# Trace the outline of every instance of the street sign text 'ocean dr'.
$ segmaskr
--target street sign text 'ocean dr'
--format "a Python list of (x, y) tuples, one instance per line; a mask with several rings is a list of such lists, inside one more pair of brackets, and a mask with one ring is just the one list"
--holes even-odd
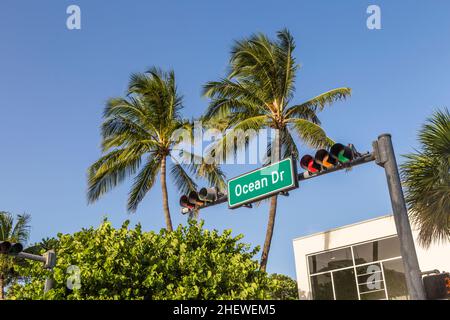
[(281, 192), (291, 190), (298, 187), (298, 180), (297, 176), (296, 163), (293, 158), (286, 158), (286, 159), (268, 166), (263, 167), (253, 171), (234, 178), (228, 181), (228, 202), (229, 208), (235, 208), (257, 201), (264, 199)]

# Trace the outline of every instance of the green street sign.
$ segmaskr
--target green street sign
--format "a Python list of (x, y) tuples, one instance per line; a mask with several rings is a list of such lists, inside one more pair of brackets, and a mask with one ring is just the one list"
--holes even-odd
[(268, 166), (263, 167), (248, 173), (243, 174), (228, 181), (228, 204), (230, 209), (236, 208), (244, 205), (267, 198), (283, 191), (287, 191), (298, 188), (298, 181), (297, 176), (296, 163), (293, 158), (286, 158), (286, 159)]

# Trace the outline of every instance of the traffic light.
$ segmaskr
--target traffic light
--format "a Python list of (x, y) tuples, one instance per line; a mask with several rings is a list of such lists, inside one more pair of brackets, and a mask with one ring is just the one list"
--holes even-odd
[(199, 197), (199, 193), (198, 195), (197, 191), (191, 191), (188, 196), (188, 201), (196, 207), (197, 207), (201, 206), (205, 204), (205, 201), (202, 201)]
[(217, 188), (203, 188), (199, 191), (198, 195), (200, 199), (201, 200), (207, 202), (215, 202), (218, 198), (218, 192)]
[(222, 197), (223, 199), (224, 194), (220, 192), (218, 188), (202, 188), (199, 192), (195, 191), (191, 191), (188, 195), (182, 195), (179, 202), (182, 209), (181, 214), (187, 214), (198, 208), (200, 208), (206, 205), (214, 203)]
[(343, 145), (339, 143), (337, 143), (332, 146), (329, 153), (333, 158), (342, 163), (346, 163), (351, 161), (354, 157), (352, 148)]
[(328, 169), (333, 167), (334, 166), (338, 163), (336, 159), (332, 157), (328, 151), (323, 149), (322, 149), (318, 151), (317, 151), (315, 156), (314, 161), (319, 164)]
[(316, 173), (321, 171), (322, 169), (320, 165), (321, 164), (316, 163), (314, 159), (311, 155), (306, 155), (302, 157), (300, 161), (300, 166), (304, 169), (311, 173)]
[(206, 204), (206, 201), (200, 199), (199, 195), (196, 191), (192, 191), (187, 195), (185, 195), (181, 196), (179, 203), (182, 208), (182, 214), (186, 214), (197, 208)]
[(189, 202), (189, 200), (188, 196), (185, 195), (181, 196), (181, 197), (179, 202), (181, 207), (189, 210), (193, 210), (195, 207), (195, 205)]
[(12, 243), (8, 241), (0, 241), (0, 254), (17, 255), (18, 253), (22, 252), (23, 248), (23, 245), (19, 243)]
[(329, 150), (321, 149), (317, 151), (314, 157), (310, 155), (306, 155), (301, 158), (300, 162), (300, 166), (307, 171), (312, 174), (327, 170), (337, 166), (340, 164), (345, 164), (355, 159), (360, 155), (355, 149), (352, 145), (345, 146), (339, 143), (335, 143)]
[(423, 277), (423, 282), (427, 298), (427, 299), (431, 300), (442, 299), (446, 299), (450, 298), (450, 273), (441, 273), (439, 274), (435, 274)]

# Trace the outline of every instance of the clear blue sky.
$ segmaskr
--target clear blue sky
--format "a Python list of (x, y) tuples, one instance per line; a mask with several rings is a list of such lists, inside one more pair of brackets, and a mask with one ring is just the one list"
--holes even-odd
[[(330, 136), (343, 143), (353, 142), (361, 151), (370, 150), (371, 142), (382, 132), (392, 133), (398, 157), (416, 147), (416, 131), (434, 108), (450, 105), (450, 2), (446, 0), (420, 1), (236, 1), (106, 1), (78, 0), (38, 1), (2, 0), (0, 6), (0, 209), (18, 213), (27, 212), (33, 215), (32, 242), (59, 232), (70, 233), (92, 225), (97, 226), (105, 215), (118, 227), (126, 219), (142, 223), (146, 230), (158, 230), (164, 226), (159, 183), (148, 195), (135, 215), (126, 214), (125, 205), (129, 182), (88, 207), (86, 200), (86, 168), (99, 157), (101, 114), (106, 98), (124, 94), (130, 73), (143, 71), (151, 65), (175, 69), (180, 91), (185, 95), (185, 117), (200, 116), (209, 102), (200, 96), (201, 87), (207, 80), (215, 80), (224, 75), (232, 41), (259, 31), (274, 36), (277, 30), (288, 27), (297, 41), (296, 56), (302, 67), (298, 75), (296, 101), (302, 101), (334, 87), (350, 86), (354, 94), (348, 101), (337, 104), (320, 115), (324, 126)], [(289, 198), (281, 198), (268, 270), (295, 276), (292, 238), (390, 213), (391, 209), (383, 169), (367, 164), (348, 173), (341, 172), (303, 183)], [(244, 242), (262, 246), (267, 221), (268, 203), (257, 208), (231, 211), (222, 205), (201, 212), (208, 228), (228, 229), (245, 234)], [(80, 5), (82, 13), (82, 31), (69, 31), (66, 27), (66, 7), (71, 4)], [(366, 9), (369, 4), (378, 4), (382, 11), (382, 30), (371, 31), (366, 28)], [(170, 203), (174, 225), (187, 222), (179, 213), (177, 191), (170, 185)], [(255, 167), (250, 166), (226, 166), (229, 178)]]

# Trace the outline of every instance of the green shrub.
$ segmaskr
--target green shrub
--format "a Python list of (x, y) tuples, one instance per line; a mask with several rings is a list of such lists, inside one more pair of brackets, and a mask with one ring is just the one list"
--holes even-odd
[[(232, 237), (230, 231), (225, 231), (221, 234), (216, 230), (211, 231), (203, 229), (203, 223), (190, 222), (188, 226), (179, 226), (174, 232), (168, 232), (164, 229), (159, 232), (143, 232), (139, 224), (135, 229), (130, 229), (127, 222), (119, 229), (114, 228), (106, 221), (97, 228), (84, 229), (74, 234), (60, 234), (53, 243), (56, 248), (57, 262), (53, 275), (55, 282), (54, 288), (44, 296), (43, 290), (45, 279), (49, 274), (39, 263), (33, 263), (28, 267), (18, 268), (25, 280), (12, 286), (8, 291), (8, 299), (235, 299), (266, 299), (271, 297), (270, 291), (274, 288), (274, 283), (265, 273), (260, 271), (258, 262), (253, 259), (259, 248), (251, 250), (249, 245), (241, 243), (242, 236)], [(80, 288), (69, 290), (67, 284), (73, 283), (73, 275), (67, 272), (70, 266), (77, 266), (80, 271)]]

